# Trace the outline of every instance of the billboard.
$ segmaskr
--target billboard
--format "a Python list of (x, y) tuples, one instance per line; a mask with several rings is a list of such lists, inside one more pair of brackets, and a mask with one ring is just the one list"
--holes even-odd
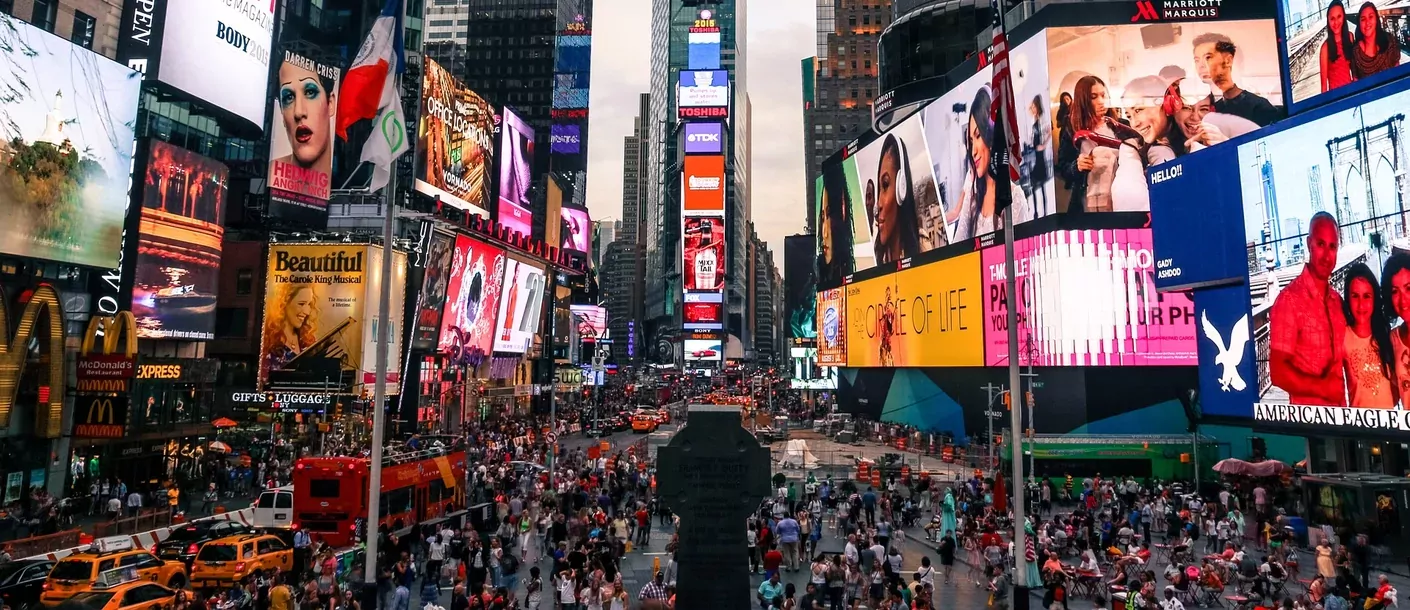
[(984, 330), (979, 253), (974, 252), (877, 278), (849, 284), (845, 287), (847, 367), (982, 366), (984, 361)]
[(139, 338), (213, 340), (223, 234), (223, 214), (228, 188), (228, 170), (225, 164), (160, 141), (152, 141), (145, 173), (131, 309), (136, 318)]
[(421, 93), (421, 108), (419, 120), (415, 190), (429, 197), (439, 197), (443, 203), (489, 218), (491, 200), (491, 172), (494, 164), (493, 141), (493, 109), (484, 99), (458, 81), (438, 63), (428, 58), (425, 63)]
[(607, 312), (605, 308), (593, 305), (569, 305), (580, 339), (585, 342), (594, 342), (599, 338), (604, 336), (607, 330)]
[(1289, 80), (1293, 108), (1332, 100), (1388, 82), (1406, 73), (1402, 66), (1410, 64), (1410, 58), (1401, 47), (1404, 39), (1405, 5), (1393, 0), (1373, 0), (1358, 2), (1344, 2), (1340, 0), (1278, 0), (1283, 25), (1281, 59)]
[(724, 275), (721, 271), (721, 266), (725, 261), (725, 251), (724, 246), (725, 234), (724, 219), (717, 217), (685, 217), (684, 221), (683, 242), (683, 286), (686, 292), (718, 292), (724, 289)]
[(1248, 265), (1237, 159), (1238, 147), (1215, 147), (1196, 155), (1187, 155), (1149, 171), (1148, 176), (1151, 204), (1152, 242), (1157, 256), (1155, 285), (1158, 290), (1183, 290), (1233, 281), (1242, 282), (1248, 272)]
[[(1194, 305), (1184, 293), (1159, 293), (1154, 288), (1155, 262), (1149, 229), (1053, 231), (1014, 243), (1019, 329), (1020, 366), (1175, 366), (1196, 364)], [(1008, 360), (1007, 306), (1014, 301), (1006, 297), (1003, 246), (983, 249), (985, 365), (1006, 367)]]
[(716, 301), (692, 301), (688, 300), (682, 304), (683, 328), (687, 330), (717, 330), (723, 328), (723, 303)]
[(326, 226), (327, 204), (331, 192), (334, 125), (336, 117), (336, 96), (340, 74), (339, 67), (319, 62), (286, 49), (276, 76), (275, 103), (271, 105), (270, 163), (268, 175), (270, 195), (270, 215), (320, 227)]
[(715, 339), (687, 339), (683, 340), (684, 348), (684, 360), (689, 361), (715, 361), (723, 359), (723, 341)]
[(455, 250), (455, 236), (443, 233), (433, 233), (430, 239), (423, 270), (423, 280), (413, 337), (413, 347), (420, 350), (434, 349), (437, 343), (442, 313), (445, 306), (451, 266)]
[(816, 216), (818, 224), (816, 236), (817, 260), (815, 271), (819, 287), (838, 287), (857, 268), (869, 268), (873, 266), (874, 253), (870, 251), (870, 235), (862, 198), (853, 198), (848, 184), (857, 184), (856, 164), (848, 159), (838, 163), (824, 163), (821, 168), (821, 174), (815, 181)]
[(790, 383), (791, 389), (835, 390), (837, 386), (837, 366), (816, 366), (816, 348), (793, 347), (789, 349), (792, 368)]
[(684, 124), (685, 136), (685, 154), (700, 154), (719, 155), (723, 154), (723, 139), (724, 127), (722, 123), (710, 121), (711, 122), (690, 122)]
[(686, 156), (684, 160), (684, 168), (682, 173), (683, 215), (703, 215), (722, 216), (725, 208), (725, 156)]
[(501, 289), (505, 256), (504, 250), (461, 235), (457, 235), (450, 270), (449, 283), (446, 294), (446, 307), (442, 316), (438, 350), (460, 360), (468, 360), (491, 355)]
[(848, 328), (846, 322), (843, 289), (834, 288), (821, 291), (817, 294), (818, 347), (817, 361), (820, 366), (845, 366), (847, 362), (847, 353), (846, 349)]
[(682, 109), (689, 108), (728, 108), (730, 100), (729, 73), (725, 70), (680, 70), (677, 93), (678, 107)]
[(591, 253), (592, 233), (593, 228), (588, 210), (580, 208), (565, 207), (560, 208), (561, 224), (560, 234), (562, 239), (561, 247), (565, 249), (574, 250), (586, 253)]
[[(227, 2), (219, 0), (174, 0), (165, 2), (165, 27), (162, 33), (160, 62), (154, 75), (150, 69), (144, 72), (203, 101), (226, 110), (256, 125), (262, 125), (264, 119), (275, 6), (274, 2)], [(134, 21), (134, 28), (143, 21), (139, 15)]]
[(950, 243), (942, 219), (941, 206), (922, 127), (921, 115), (917, 113), (849, 157), (844, 163), (855, 168), (855, 182), (849, 172), (847, 184), (852, 200), (862, 202), (863, 215), (852, 218), (854, 236), (865, 235), (865, 240), (853, 242), (855, 271), (873, 266), (893, 266), (899, 261)]
[[(5, 18), (5, 44), (0, 49), (8, 67), (6, 83), (15, 83), (6, 98), (0, 132), (0, 149), (5, 159), (33, 158), (38, 164), (0, 163), (0, 250), (6, 253), (80, 265), (110, 269), (118, 266), (130, 187), (134, 145), (134, 130), (141, 82), (130, 69), (16, 19)], [(65, 163), (66, 151), (78, 155)]]
[[(1257, 20), (1142, 24), (1050, 28), (1046, 31), (1049, 81), (1048, 102), (1054, 125), (1075, 137), (1062, 137), (1056, 147), (1057, 200), (1068, 203), (1064, 211), (1150, 211), (1145, 168), (1268, 125), (1284, 116), (1275, 24), (1271, 19)], [(1140, 148), (1122, 145), (1131, 139), (1152, 144)]]
[[(920, 228), (919, 252), (950, 243), (958, 243), (1002, 230), (1001, 213), (994, 208), (996, 190), (1001, 187), (987, 170), (996, 126), (988, 114), (993, 100), (990, 69), (974, 74), (886, 136), (899, 138), (910, 152), (920, 150), (914, 143), (925, 142), (930, 157), (925, 171), (914, 173), (916, 227)], [(1016, 225), (1057, 212), (1052, 167), (1053, 125), (1047, 111), (1047, 39), (1042, 31), (1009, 51), (1022, 155), (1020, 180), (1009, 185)], [(875, 164), (864, 164), (861, 156), (857, 162), (862, 181), (867, 184), (862, 193), (869, 212), (874, 199), (882, 199), (870, 186)], [(924, 140), (916, 136), (922, 118), (924, 126)], [(887, 262), (879, 259), (884, 249), (877, 247), (878, 266)], [(859, 154), (879, 146), (874, 142)]]
[(687, 48), (688, 52), (687, 67), (691, 70), (716, 70), (720, 68), (721, 50), (721, 33), (716, 29), (715, 31), (692, 31), (687, 34)]
[[(342, 375), (370, 369), (364, 367), (365, 323), (375, 313), (377, 293), (369, 291), (373, 274), (380, 273), (380, 265), (372, 265), (370, 250), (381, 248), (362, 244), (295, 244), (275, 243), (270, 246), (261, 340), (259, 374), (262, 387), (280, 386), (287, 379), (309, 374), (323, 381), (332, 373), (331, 383), (341, 383)], [(329, 365), (336, 361), (336, 370)]]
[(529, 193), (533, 180), (534, 141), (535, 131), (507, 106), (503, 111), (501, 125), (501, 144), (499, 158), (498, 208), (496, 218), (499, 223), (527, 237), (533, 237), (531, 208), (532, 203)]
[(546, 281), (544, 269), (533, 264), (521, 261), (513, 257), (506, 257), (504, 263), (504, 282), (496, 322), (496, 332), (493, 344), (493, 351), (520, 354), (527, 352), (538, 332)]
[(795, 340), (812, 340), (817, 338), (816, 318), (817, 296), (813, 273), (813, 241), (811, 235), (793, 235), (785, 238), (784, 249), (784, 300), (787, 323), (787, 338)]

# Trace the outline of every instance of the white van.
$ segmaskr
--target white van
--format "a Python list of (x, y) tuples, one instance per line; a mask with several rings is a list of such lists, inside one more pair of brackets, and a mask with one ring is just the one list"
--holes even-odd
[(253, 525), (258, 528), (280, 528), (287, 529), (292, 527), (294, 522), (293, 496), (291, 487), (285, 487), (276, 489), (267, 490), (261, 493), (255, 504), (253, 519)]

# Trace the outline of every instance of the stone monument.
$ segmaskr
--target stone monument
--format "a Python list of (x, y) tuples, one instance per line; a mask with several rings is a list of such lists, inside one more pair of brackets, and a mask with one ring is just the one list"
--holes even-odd
[(668, 445), (659, 448), (657, 456), (658, 488), (661, 499), (680, 517), (677, 580), (677, 610), (745, 610), (757, 606), (748, 573), (746, 519), (771, 492), (769, 478), (769, 451), (742, 427), (739, 408), (708, 405), (691, 405), (685, 426)]

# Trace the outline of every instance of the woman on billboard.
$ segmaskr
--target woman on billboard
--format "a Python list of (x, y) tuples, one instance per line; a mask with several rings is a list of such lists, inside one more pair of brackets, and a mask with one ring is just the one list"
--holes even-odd
[(1400, 397), (1410, 396), (1410, 254), (1397, 250), (1387, 259), (1381, 275), (1382, 281), (1381, 291), (1383, 308), (1388, 321), (1399, 317), (1401, 324), (1390, 332), (1390, 341), (1394, 358), (1394, 380)]
[(919, 254), (919, 240), (915, 210), (914, 184), (910, 180), (909, 160), (901, 141), (892, 134), (888, 134), (883, 142), (878, 164), (876, 182), (878, 186), (875, 217), (876, 237), (874, 242), (876, 265), (885, 265)]
[(317, 340), (318, 310), (316, 306), (317, 299), (312, 286), (304, 284), (281, 284), (266, 316), (263, 333), (263, 344), (266, 356), (264, 364), (267, 370), (280, 370)]
[(1331, 0), (1326, 12), (1326, 38), (1323, 42), (1320, 52), (1320, 75), (1321, 91), (1325, 92), (1351, 83), (1354, 79), (1351, 66), (1351, 58), (1354, 52), (1353, 39), (1342, 0)]
[(853, 272), (852, 230), (847, 216), (848, 204), (845, 179), (840, 167), (823, 170), (823, 186), (819, 203), (820, 212), (818, 216), (820, 225), (817, 241), (818, 247), (816, 268), (819, 286), (841, 286), (844, 277)]
[(1368, 0), (1362, 4), (1358, 14), (1358, 25), (1352, 65), (1353, 74), (1359, 80), (1399, 65), (1400, 61), (1400, 51), (1397, 38), (1383, 28), (1376, 5)]
[(1347, 269), (1343, 302), (1348, 331), (1345, 335), (1345, 369), (1351, 407), (1394, 408), (1398, 401), (1392, 379), (1394, 375), (1394, 357), (1389, 328), (1380, 295), (1380, 287), (1371, 269), (1365, 263), (1356, 263)]
[(311, 169), (325, 175), (331, 174), (332, 151), (330, 133), (335, 104), (334, 83), (311, 70), (286, 60), (279, 68), (279, 88), (277, 100), (280, 110), (283, 126), (291, 151), (289, 155), (278, 158), (276, 162), (288, 163), (304, 169)]
[[(1112, 186), (1115, 179), (1120, 149), (1123, 141), (1140, 137), (1139, 133), (1115, 119), (1108, 106), (1108, 90), (1104, 81), (1094, 75), (1087, 75), (1078, 80), (1073, 91), (1074, 100), (1071, 114), (1072, 138), (1063, 140), (1057, 159), (1059, 171), (1072, 187), (1072, 198), (1068, 209), (1075, 211), (1104, 212), (1114, 211), (1121, 202), (1115, 202)], [(1129, 210), (1129, 206), (1121, 205), (1122, 210)]]
[[(968, 108), (967, 127), (964, 132), (966, 173), (959, 199), (959, 210), (958, 221), (952, 242), (962, 241), (1002, 229), (1002, 221), (996, 209), (997, 182), (988, 170), (995, 125), (990, 119), (990, 110), (992, 97), (988, 86), (980, 86)], [(1010, 182), (1015, 224), (1032, 219), (1021, 185)]]

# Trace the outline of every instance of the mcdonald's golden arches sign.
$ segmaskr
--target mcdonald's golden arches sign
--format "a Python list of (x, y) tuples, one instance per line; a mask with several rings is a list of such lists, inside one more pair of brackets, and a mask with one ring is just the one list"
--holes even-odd
[[(72, 436), (76, 438), (119, 438), (124, 436), (128, 418), (131, 384), (136, 368), (137, 337), (135, 319), (130, 311), (122, 311), (111, 317), (96, 316), (91, 319), (81, 345), (77, 366), (77, 395), (73, 417)], [(98, 353), (94, 355), (95, 345)]]
[(8, 426), (26, 363), (29, 340), (34, 337), (42, 315), (46, 316), (47, 332), (43, 338), (47, 350), (46, 375), (42, 371), (37, 394), (34, 435), (43, 438), (58, 438), (61, 434), (63, 404), (65, 392), (65, 334), (63, 312), (58, 292), (52, 285), (43, 284), (22, 294), (18, 301), (23, 307), (18, 325), (12, 337), (7, 335), (10, 325), (6, 299), (0, 294), (0, 428)]

